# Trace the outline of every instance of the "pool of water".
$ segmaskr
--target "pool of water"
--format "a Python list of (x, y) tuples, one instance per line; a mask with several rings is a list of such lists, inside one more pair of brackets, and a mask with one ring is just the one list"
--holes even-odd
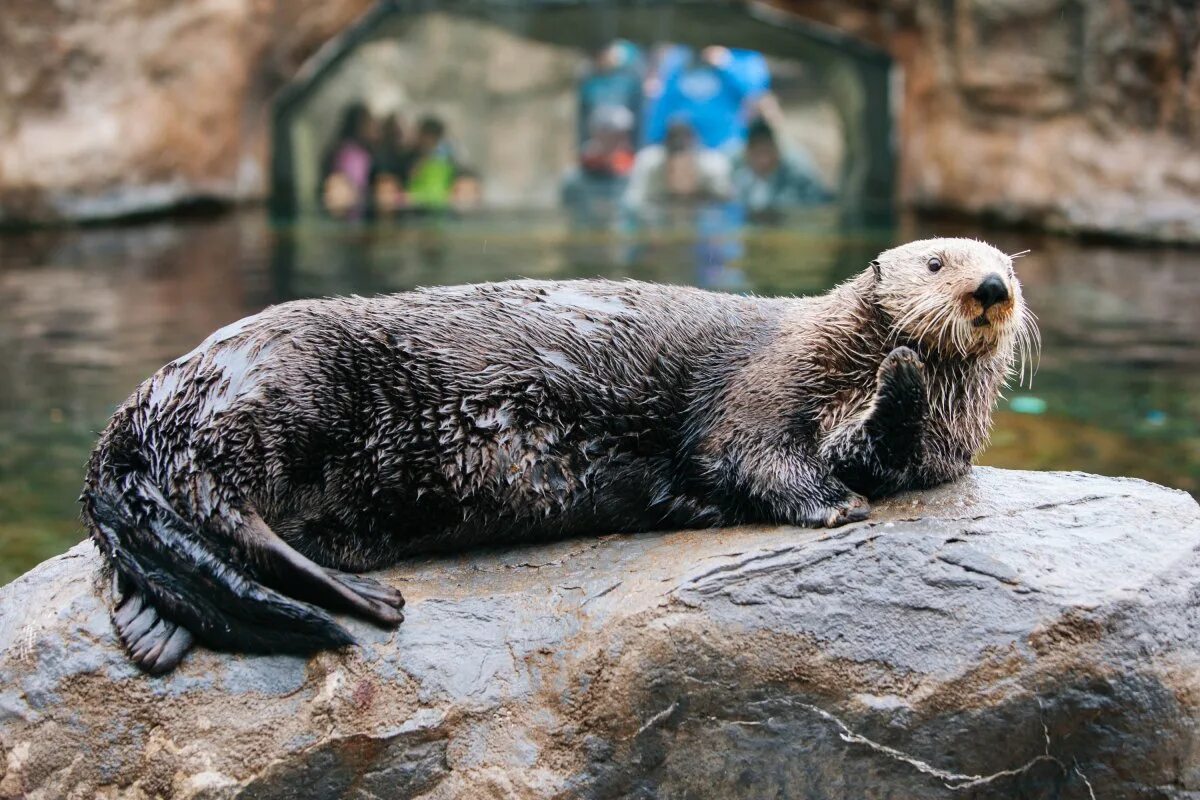
[(845, 229), (818, 213), (779, 226), (739, 228), (718, 216), (651, 234), (624, 236), (574, 227), (556, 214), (491, 216), (395, 226), (349, 228), (323, 223), (273, 228), (262, 213), (248, 212), (212, 219), (0, 236), (0, 584), (82, 538), (76, 502), (89, 449), (114, 408), (160, 365), (189, 350), (214, 329), (272, 303), (303, 296), (394, 291), (422, 285), (529, 277), (630, 277), (768, 294), (820, 293), (859, 268), (891, 243), (931, 235), (971, 235), (987, 239), (1008, 252), (1032, 249), (1017, 265), (1028, 300), (1040, 318), (1045, 351), (1032, 388), (1012, 389), (1001, 403), (991, 444), (981, 463), (1033, 469), (1069, 469), (1142, 477), (1200, 494), (1200, 252), (1085, 245), (1065, 239), (913, 222), (882, 229)]

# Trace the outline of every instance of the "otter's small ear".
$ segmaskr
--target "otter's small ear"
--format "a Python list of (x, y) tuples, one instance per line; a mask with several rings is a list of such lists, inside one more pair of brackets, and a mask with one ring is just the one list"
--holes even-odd
[(875, 278), (878, 281), (881, 277), (881, 266), (879, 260), (874, 260), (869, 263), (873, 270)]

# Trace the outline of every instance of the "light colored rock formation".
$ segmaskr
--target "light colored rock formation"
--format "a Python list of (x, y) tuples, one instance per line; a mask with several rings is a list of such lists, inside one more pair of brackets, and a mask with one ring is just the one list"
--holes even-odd
[(369, 8), (370, 0), (278, 4), (253, 0), (198, 0), (194, 2), (101, 0), (85, 3), (20, 0), (5, 5), (0, 31), (0, 221), (104, 218), (164, 208), (199, 199), (237, 200), (263, 198), (267, 185), (270, 98), (317, 48)]
[[(918, 41), (905, 58), (906, 83), (902, 130), (902, 196), (908, 206), (979, 215), (1056, 230), (1180, 242), (1200, 242), (1200, 68), (1200, 14), (1174, 4), (1076, 3), (1065, 0), (974, 0), (949, 4), (918, 3)], [(953, 10), (949, 16), (934, 12), (935, 7)]]
[(0, 797), (378, 798), (557, 797), (1090, 798), (1184, 798), (1200, 790), (1200, 509), (1188, 495), (1143, 482), (1070, 473), (1022, 473), (980, 468), (961, 483), (883, 503), (869, 522), (830, 531), (766, 528), (607, 537), (403, 564), (378, 576), (408, 595), (407, 621), (394, 634), (351, 623), (362, 646), (309, 659), (193, 653), (170, 677), (148, 678), (129, 666), (115, 641), (94, 581), (98, 558), (86, 542), (0, 590)]

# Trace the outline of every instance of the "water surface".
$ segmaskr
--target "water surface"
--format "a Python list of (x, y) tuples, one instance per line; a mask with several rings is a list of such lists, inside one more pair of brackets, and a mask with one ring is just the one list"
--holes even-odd
[(1010, 252), (1033, 249), (1017, 263), (1027, 298), (1041, 320), (1045, 352), (1032, 389), (1012, 390), (1001, 404), (993, 440), (980, 462), (1008, 467), (1077, 470), (1142, 477), (1200, 494), (1200, 252), (1096, 246), (1030, 234), (911, 223), (895, 228), (846, 230), (818, 212), (777, 227), (742, 227), (716, 212), (696, 223), (630, 237), (574, 227), (556, 214), (487, 216), (353, 229), (322, 222), (274, 229), (260, 212), (248, 212), (214, 219), (0, 236), (0, 584), (82, 538), (76, 502), (88, 453), (110, 414), (140, 381), (223, 325), (281, 300), (317, 295), (397, 291), (416, 286), (524, 277), (627, 277), (768, 294), (819, 293), (860, 268), (891, 243), (929, 235), (975, 235)]

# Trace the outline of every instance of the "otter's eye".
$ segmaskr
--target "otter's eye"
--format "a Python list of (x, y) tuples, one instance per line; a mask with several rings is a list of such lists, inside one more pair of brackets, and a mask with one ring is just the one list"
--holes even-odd
[(940, 257), (935, 256), (928, 259), (927, 266), (931, 272), (937, 272), (943, 267)]

